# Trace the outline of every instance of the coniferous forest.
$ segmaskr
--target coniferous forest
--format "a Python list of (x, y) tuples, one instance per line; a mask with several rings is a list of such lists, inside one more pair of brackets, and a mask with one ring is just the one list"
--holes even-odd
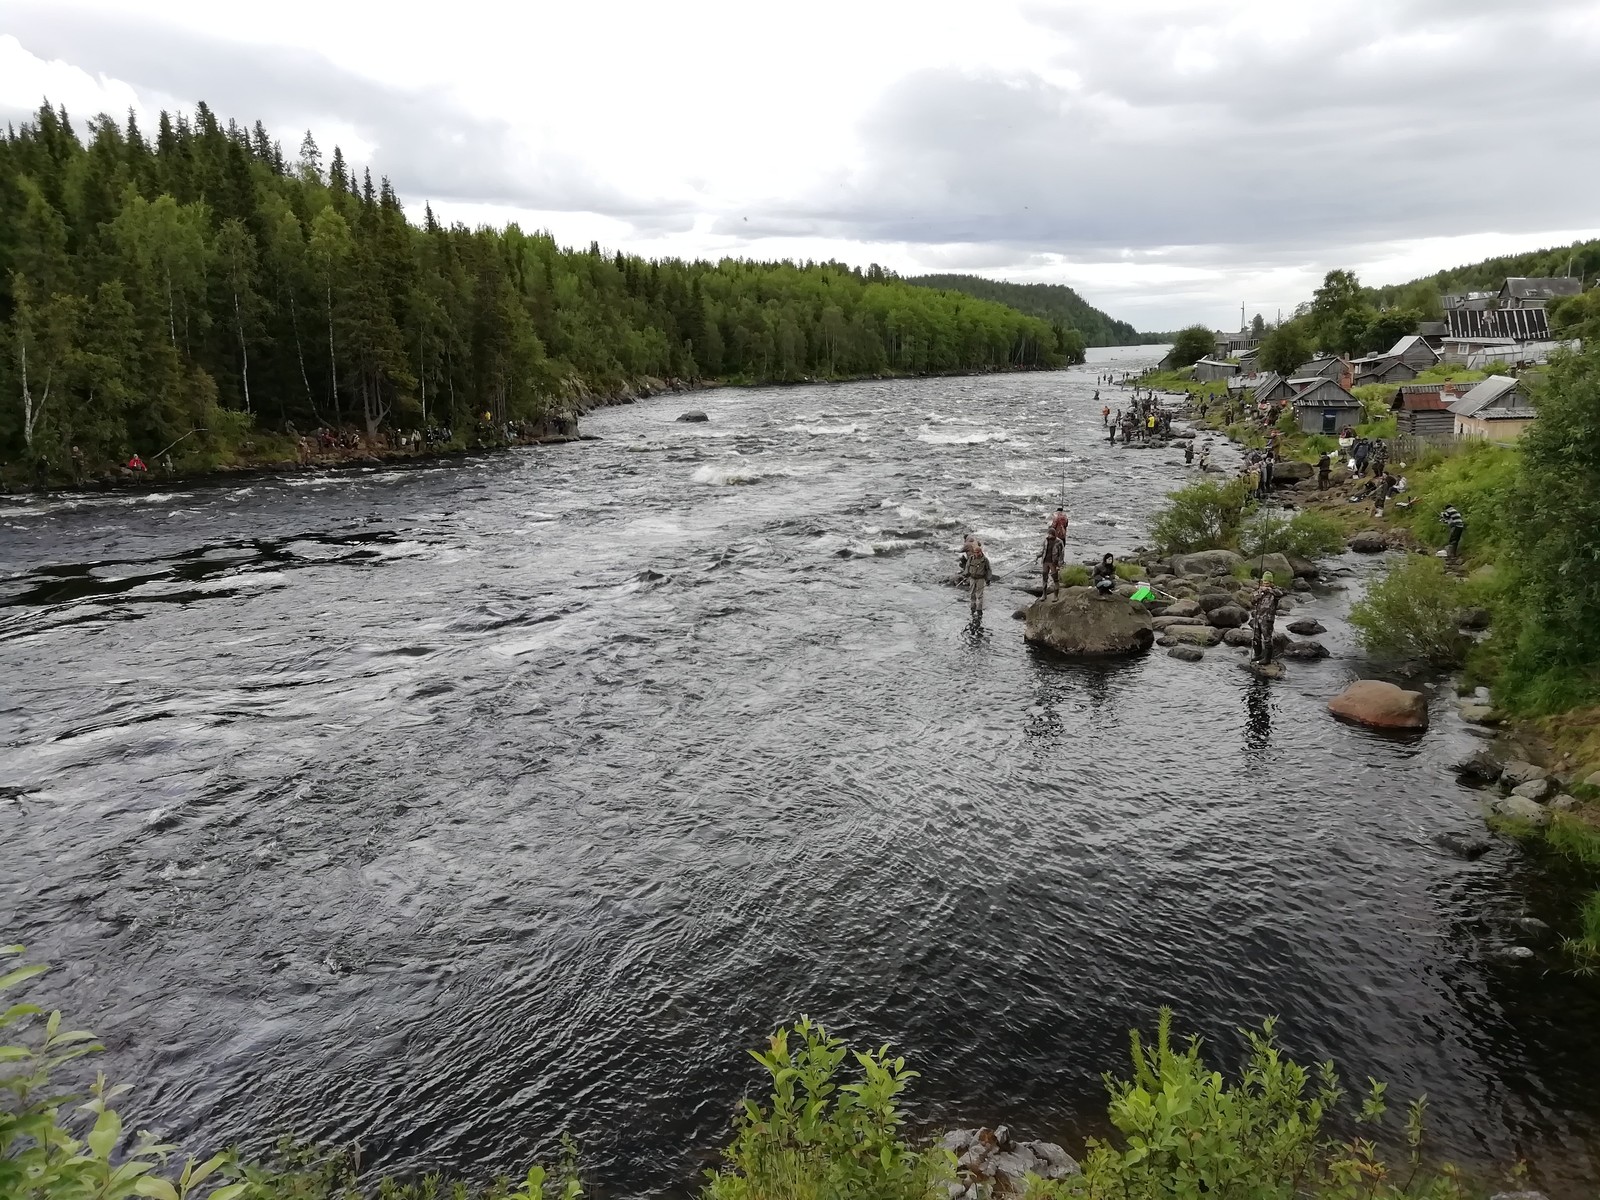
[(656, 260), (560, 247), (545, 233), (440, 225), (429, 208), (411, 221), (387, 180), (351, 170), (337, 147), (327, 161), (309, 133), (292, 157), (262, 127), (223, 123), (202, 103), (192, 117), (162, 115), (153, 134), (102, 115), (80, 136), (65, 111), (47, 106), (0, 141), (0, 458), (13, 478), (57, 479), (168, 451), (181, 469), (217, 465), (320, 428), (357, 430), (370, 444), (423, 429), (446, 431), (455, 445), (483, 442), (644, 378), (745, 383), (1044, 367), (1082, 360), (1084, 339), (1075, 331), (989, 301), (907, 285), (883, 271), (827, 263)]

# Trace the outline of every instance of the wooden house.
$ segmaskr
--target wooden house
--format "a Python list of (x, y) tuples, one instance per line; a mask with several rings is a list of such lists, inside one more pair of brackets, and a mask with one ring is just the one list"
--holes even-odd
[(1235, 364), (1211, 358), (1202, 358), (1194, 364), (1193, 379), (1203, 382), (1229, 378), (1240, 373), (1240, 367)]
[[(1412, 368), (1414, 372), (1419, 373), (1439, 364), (1441, 356), (1425, 335), (1420, 332), (1401, 339), (1388, 351), (1389, 356), (1398, 358)], [(1442, 340), (1443, 329), (1439, 334)]]
[(1544, 308), (1551, 301), (1561, 297), (1577, 295), (1582, 292), (1582, 284), (1580, 279), (1559, 277), (1553, 278), (1508, 277), (1504, 282), (1497, 296), (1498, 307), (1502, 309), (1533, 308)]
[(1350, 365), (1354, 374), (1354, 387), (1370, 384), (1397, 384), (1415, 379), (1417, 371), (1397, 355), (1378, 355), (1352, 361)]
[(1409, 384), (1401, 386), (1390, 406), (1396, 418), (1397, 432), (1421, 439), (1436, 441), (1448, 441), (1455, 437), (1455, 415), (1449, 404), (1467, 390), (1469, 385), (1445, 384)]
[(1255, 402), (1260, 404), (1289, 399), (1295, 391), (1283, 377), (1274, 372), (1266, 372), (1260, 375), (1251, 389), (1251, 394)]
[(1308, 381), (1292, 396), (1291, 401), (1299, 428), (1305, 433), (1335, 435), (1343, 428), (1359, 424), (1364, 418), (1363, 404), (1333, 378), (1320, 377)]
[(1340, 387), (1348, 390), (1353, 384), (1353, 373), (1349, 362), (1336, 356), (1312, 359), (1296, 370), (1292, 378), (1326, 378), (1334, 380)]
[(1451, 404), (1457, 437), (1477, 437), (1499, 442), (1515, 441), (1538, 416), (1524, 392), (1519, 381), (1509, 376), (1494, 376), (1484, 380)]

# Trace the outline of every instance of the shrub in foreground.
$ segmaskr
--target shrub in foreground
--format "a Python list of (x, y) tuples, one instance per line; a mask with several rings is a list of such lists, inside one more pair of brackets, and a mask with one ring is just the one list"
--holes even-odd
[(1459, 631), (1458, 615), (1462, 604), (1461, 584), (1436, 557), (1412, 555), (1393, 563), (1382, 577), (1370, 584), (1363, 598), (1351, 607), (1350, 618), (1368, 652), (1383, 657), (1424, 660), (1441, 666), (1456, 666), (1463, 660), (1467, 641)]
[[(1386, 1113), (1385, 1085), (1372, 1080), (1358, 1107), (1352, 1106), (1331, 1061), (1309, 1070), (1286, 1056), (1275, 1040), (1275, 1022), (1268, 1018), (1260, 1031), (1244, 1030), (1251, 1053), (1238, 1083), (1230, 1083), (1203, 1061), (1200, 1040), (1192, 1037), (1180, 1048), (1172, 1045), (1170, 1010), (1161, 1010), (1153, 1047), (1132, 1034), (1132, 1079), (1106, 1078), (1111, 1098), (1109, 1116), (1118, 1138), (1090, 1141), (1081, 1178), (1031, 1186), (1029, 1197), (1045, 1200), (1290, 1200), (1306, 1196), (1329, 1200), (1458, 1200), (1465, 1195), (1453, 1170), (1433, 1171), (1422, 1163), (1425, 1098), (1409, 1104), (1403, 1132), (1407, 1153), (1405, 1163), (1393, 1168), (1379, 1158), (1374, 1135)], [(1326, 1126), (1336, 1121), (1350, 1122), (1369, 1135), (1342, 1141), (1329, 1136)]]

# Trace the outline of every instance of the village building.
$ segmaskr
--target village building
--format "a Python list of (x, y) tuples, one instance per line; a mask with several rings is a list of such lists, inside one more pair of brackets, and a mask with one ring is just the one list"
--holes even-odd
[(1448, 333), (1448, 323), (1442, 319), (1433, 321), (1424, 321), (1419, 323), (1416, 336), (1437, 353), (1441, 348), (1443, 340)]
[(1543, 361), (1560, 344), (1551, 338), (1546, 310), (1540, 306), (1523, 308), (1453, 309), (1446, 313), (1447, 334), (1442, 343), (1443, 362), (1479, 367), (1491, 362), (1504, 362), (1512, 366)]
[(1391, 410), (1395, 416), (1398, 433), (1419, 439), (1435, 441), (1448, 441), (1454, 439), (1456, 418), (1450, 404), (1474, 385), (1450, 383), (1403, 384), (1391, 402)]
[(1455, 433), (1458, 438), (1482, 438), (1497, 442), (1515, 441), (1536, 418), (1537, 414), (1518, 380), (1508, 376), (1494, 376), (1482, 381), (1450, 404), (1455, 422)]
[(1230, 378), (1240, 373), (1240, 367), (1236, 364), (1209, 358), (1202, 358), (1195, 363), (1193, 369), (1193, 379), (1203, 382)]
[[(1419, 333), (1402, 338), (1388, 351), (1388, 355), (1401, 359), (1417, 373), (1421, 372), (1439, 364), (1441, 355), (1423, 334)], [(1440, 334), (1442, 339), (1444, 331), (1442, 327)]]
[(1259, 376), (1249, 390), (1256, 404), (1265, 404), (1288, 399), (1293, 396), (1295, 389), (1281, 376), (1274, 372), (1266, 372)]
[(1242, 352), (1236, 357), (1242, 374), (1254, 374), (1258, 370), (1260, 347), (1256, 346)]
[(1372, 384), (1395, 384), (1415, 379), (1418, 371), (1396, 355), (1376, 355), (1351, 361), (1354, 387)]
[(1330, 356), (1312, 360), (1298, 367), (1292, 379), (1325, 378), (1334, 380), (1342, 388), (1347, 389), (1355, 383), (1350, 362), (1336, 356)]
[(1509, 277), (1504, 282), (1496, 298), (1498, 307), (1503, 309), (1524, 308), (1544, 308), (1551, 301), (1562, 297), (1578, 295), (1582, 290), (1581, 279), (1563, 277), (1547, 278)]
[(1304, 381), (1291, 381), (1291, 385), (1304, 383), (1291, 398), (1297, 425), (1303, 433), (1334, 435), (1346, 427), (1358, 424), (1365, 418), (1363, 404), (1333, 378), (1320, 377)]

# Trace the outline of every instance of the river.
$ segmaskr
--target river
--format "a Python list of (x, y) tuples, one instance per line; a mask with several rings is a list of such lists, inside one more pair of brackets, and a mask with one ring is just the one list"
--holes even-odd
[[(1534, 965), (1498, 961), (1518, 915), (1569, 920), (1572, 901), (1508, 844), (1469, 864), (1437, 847), (1436, 834), (1482, 828), (1476, 800), (1448, 769), (1474, 745), (1437, 693), (1434, 730), (1419, 740), (1387, 740), (1334, 723), (1323, 704), (1360, 666), (1336, 621), (1328, 663), (1293, 665), (1284, 684), (1251, 681), (1222, 649), (1193, 666), (1157, 654), (1118, 666), (1068, 666), (1028, 651), (1011, 616), (1048, 514), (1065, 490), (1076, 557), (1132, 548), (1181, 470), (1170, 453), (1109, 448), (1101, 439), (1094, 372), (1145, 365), (1149, 350), (1116, 350), (1070, 372), (701, 393), (591, 414), (587, 441), (402, 469), (301, 474), (161, 492), (6, 501), (0, 512), (0, 935), (59, 965), (48, 994), (108, 1042), (107, 1069), (138, 1084), (126, 1111), (198, 1147), (295, 1136), (359, 1140), (379, 1168), (513, 1171), (568, 1129), (582, 1142), (585, 1174), (610, 1196), (687, 1192), (715, 1156), (755, 1068), (742, 1049), (803, 1012), (862, 1042), (891, 1041), (912, 1058), (919, 1123), (999, 1122), (1075, 1145), (1104, 1119), (1100, 1071), (1124, 1065), (1127, 1030), (1166, 1003), (1231, 1066), (1241, 1025), (1275, 1012), (1292, 1049), (1430, 1096), (1432, 1150), (1478, 1166), (1527, 1156), (1555, 1197), (1589, 1195), (1600, 1180), (1600, 1003), (1546, 945)], [(947, 580), (964, 530), (984, 538), (1000, 575), (980, 630)], [(1305, 609), (1332, 622), (1344, 601), (1335, 592)]]

